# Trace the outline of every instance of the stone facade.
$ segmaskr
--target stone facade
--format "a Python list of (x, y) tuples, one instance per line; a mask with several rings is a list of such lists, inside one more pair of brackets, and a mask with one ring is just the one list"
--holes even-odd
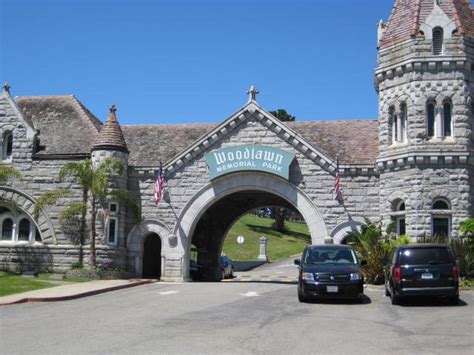
[[(252, 89), (247, 104), (220, 124), (204, 125), (119, 126), (114, 107), (104, 125), (74, 97), (11, 97), (7, 85), (0, 96), (0, 135), (3, 165), (12, 166), (22, 173), (22, 179), (9, 181), (0, 187), (0, 268), (20, 271), (31, 270), (65, 271), (78, 262), (81, 254), (89, 255), (88, 242), (81, 248), (77, 239), (60, 220), (60, 213), (69, 203), (82, 201), (82, 189), (73, 179), (59, 180), (59, 172), (65, 164), (90, 158), (95, 167), (109, 157), (123, 162), (124, 172), (111, 180), (111, 187), (126, 189), (136, 197), (141, 207), (142, 221), (137, 221), (130, 209), (114, 200), (114, 209), (100, 210), (97, 216), (97, 261), (101, 266), (124, 268), (138, 276), (145, 274), (150, 262), (158, 269), (156, 276), (172, 281), (188, 279), (191, 246), (206, 250), (199, 258), (210, 280), (218, 278), (218, 260), (224, 237), (232, 223), (245, 212), (261, 206), (277, 205), (298, 210), (307, 223), (314, 243), (342, 243), (348, 231), (361, 226), (368, 219), (386, 226), (395, 221), (398, 233), (418, 237), (444, 231), (452, 237), (458, 236), (459, 224), (474, 213), (473, 200), (474, 176), (473, 70), (474, 39), (470, 31), (474, 31), (474, 16), (465, 15), (460, 21), (455, 15), (457, 8), (464, 8), (463, 0), (453, 0), (453, 7), (439, 6), (430, 1), (420, 0), (420, 7), (412, 7), (412, 1), (399, 0), (389, 22), (379, 26), (379, 58), (374, 80), (379, 97), (379, 121), (281, 122), (258, 104)], [(281, 149), (294, 155), (287, 179), (261, 171), (245, 170), (210, 179), (206, 156), (221, 149), (243, 145), (258, 145)], [(33, 215), (37, 200), (44, 192), (59, 188), (70, 188), (73, 193), (42, 209), (37, 220)], [(166, 190), (162, 201), (156, 206), (154, 197), (155, 181), (162, 160), (164, 164)], [(334, 200), (333, 185), (337, 170), (340, 174), (342, 196)], [(398, 22), (400, 18), (409, 21), (411, 15), (416, 21), (417, 31)], [(157, 254), (152, 254), (148, 241), (156, 237), (160, 244)], [(438, 26), (444, 28), (442, 40), (432, 34)], [(32, 233), (24, 232), (28, 224)]]

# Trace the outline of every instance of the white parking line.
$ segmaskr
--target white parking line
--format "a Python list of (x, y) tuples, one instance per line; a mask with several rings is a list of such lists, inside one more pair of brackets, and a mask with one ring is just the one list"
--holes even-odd
[(241, 293), (240, 295), (247, 297), (256, 297), (260, 296), (257, 292), (251, 291), (248, 292), (244, 294)]
[(168, 291), (160, 292), (160, 295), (169, 295), (178, 293), (180, 291), (172, 290), (170, 291)]

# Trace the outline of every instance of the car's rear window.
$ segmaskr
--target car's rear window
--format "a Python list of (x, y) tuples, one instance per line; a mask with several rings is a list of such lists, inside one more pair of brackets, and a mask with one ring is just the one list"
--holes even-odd
[(325, 247), (323, 248), (309, 248), (306, 253), (304, 259), (304, 263), (307, 264), (335, 263), (342, 264), (357, 264), (357, 259), (353, 250), (348, 248), (336, 248)]
[(452, 262), (447, 248), (414, 248), (412, 249), (403, 249), (400, 256), (400, 265), (406, 265), (437, 264), (449, 264)]

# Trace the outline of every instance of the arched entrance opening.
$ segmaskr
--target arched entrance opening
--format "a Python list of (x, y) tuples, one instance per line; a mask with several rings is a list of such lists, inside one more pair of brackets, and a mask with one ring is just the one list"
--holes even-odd
[(178, 252), (182, 246), (183, 259), (181, 263), (183, 279), (189, 279), (190, 273), (190, 262), (191, 248), (193, 244), (197, 247), (196, 243), (206, 248), (206, 253), (202, 252), (198, 257), (205, 266), (207, 276), (215, 280), (219, 279), (218, 257), (226, 232), (237, 218), (246, 212), (254, 208), (273, 205), (296, 209), (302, 216), (308, 227), (312, 244), (324, 243), (329, 237), (328, 231), (322, 215), (310, 197), (301, 189), (291, 182), (271, 174), (255, 172), (244, 172), (240, 173), (234, 173), (217, 178), (205, 186), (195, 194), (182, 210), (177, 220), (173, 234), (178, 237)]
[(194, 247), (197, 252), (194, 256), (200, 269), (200, 279), (206, 281), (219, 281), (222, 277), (222, 272), (219, 260), (226, 235), (234, 223), (243, 215), (255, 209), (266, 206), (280, 207), (295, 211), (298, 211), (293, 205), (283, 198), (272, 193), (256, 190), (249, 189), (232, 193), (217, 201), (208, 208), (197, 223), (191, 241)]
[(155, 233), (151, 233), (145, 237), (144, 245), (143, 250), (143, 277), (148, 278), (155, 278), (159, 279), (161, 276), (161, 251), (162, 247), (161, 242), (161, 238)]

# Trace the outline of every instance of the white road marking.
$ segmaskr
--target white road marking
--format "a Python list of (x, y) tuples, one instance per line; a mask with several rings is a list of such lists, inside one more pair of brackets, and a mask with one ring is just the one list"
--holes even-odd
[(168, 291), (160, 292), (160, 295), (166, 295), (175, 294), (179, 292), (180, 291), (173, 290), (172, 291)]
[(251, 291), (248, 292), (244, 294), (241, 293), (240, 295), (247, 297), (256, 297), (260, 296), (257, 292)]

